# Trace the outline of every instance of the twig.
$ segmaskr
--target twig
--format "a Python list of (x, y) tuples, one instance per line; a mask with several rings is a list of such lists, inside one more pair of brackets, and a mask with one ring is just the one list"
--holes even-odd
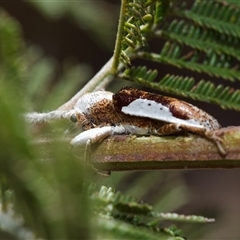
[[(215, 144), (207, 139), (198, 135), (178, 136), (167, 136), (157, 137), (153, 136), (139, 137), (128, 135), (117, 135), (109, 137), (101, 143), (92, 145), (92, 162), (95, 168), (104, 171), (148, 170), (171, 169), (212, 169), (221, 168), (225, 169), (232, 168), (240, 168), (240, 127), (229, 127), (214, 131), (216, 132), (214, 133), (223, 139), (223, 145), (227, 151), (227, 155), (224, 157), (220, 154)], [(81, 159), (86, 146), (70, 149)], [(37, 143), (39, 144), (50, 144), (46, 141)], [(67, 146), (70, 140), (66, 139)]]

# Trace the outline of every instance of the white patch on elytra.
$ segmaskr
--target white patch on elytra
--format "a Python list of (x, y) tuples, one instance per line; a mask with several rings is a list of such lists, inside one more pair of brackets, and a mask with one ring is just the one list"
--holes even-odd
[(112, 97), (113, 93), (112, 92), (104, 91), (98, 91), (96, 92), (88, 93), (82, 96), (77, 102), (74, 107), (75, 110), (79, 113), (85, 113), (89, 114), (91, 113), (91, 109), (94, 105), (103, 100), (106, 99), (110, 101), (112, 101)]
[(169, 109), (169, 108), (163, 105), (152, 100), (144, 99), (136, 99), (127, 106), (123, 107), (122, 107), (121, 111), (126, 114), (128, 114), (134, 116), (145, 117), (153, 119), (171, 123), (182, 125), (191, 126), (199, 128), (205, 128), (205, 127), (201, 125), (199, 121), (192, 119), (184, 120), (173, 116), (173, 115)]

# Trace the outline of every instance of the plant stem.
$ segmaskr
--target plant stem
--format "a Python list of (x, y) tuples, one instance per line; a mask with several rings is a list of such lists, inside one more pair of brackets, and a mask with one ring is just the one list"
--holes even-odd
[(72, 109), (79, 98), (85, 94), (85, 93), (95, 91), (101, 89), (105, 89), (113, 79), (115, 74), (117, 73), (117, 71), (123, 67), (123, 65), (119, 65), (119, 59), (121, 52), (121, 43), (124, 24), (124, 15), (126, 7), (127, 1), (128, 0), (122, 0), (122, 2), (120, 12), (119, 22), (118, 29), (115, 46), (114, 52), (113, 56), (91, 80), (78, 92), (68, 101), (62, 105), (56, 110), (59, 110), (64, 111)]
[(124, 24), (124, 20), (125, 12), (126, 8), (127, 0), (122, 0), (121, 2), (121, 6), (119, 20), (117, 35), (115, 45), (113, 59), (112, 67), (111, 68), (111, 73), (112, 75), (116, 74), (118, 68), (120, 55), (121, 53), (121, 44), (123, 32)]
[[(105, 140), (98, 144), (94, 144), (93, 149), (91, 156), (91, 161), (94, 167), (101, 171), (120, 171), (155, 170), (177, 169), (181, 170), (192, 169), (219, 169), (240, 168), (240, 127), (230, 127), (216, 130), (215, 133), (221, 137), (223, 141), (223, 146), (227, 152), (227, 156), (222, 156), (219, 152), (215, 144), (204, 137), (192, 134), (188, 136), (144, 136), (138, 137), (130, 135), (114, 135), (109, 137)], [(45, 147), (61, 139), (48, 139), (48, 142), (44, 137), (44, 141), (34, 141), (35, 144)], [(79, 146), (71, 149), (75, 155), (81, 159), (86, 146)], [(66, 142), (66, 146), (69, 146), (70, 139), (68, 138), (60, 140)]]
[(227, 156), (222, 156), (214, 143), (203, 137), (198, 135), (180, 136), (160, 136), (141, 137), (127, 136), (113, 136), (106, 139), (103, 143), (98, 146), (97, 150), (93, 153), (92, 160), (94, 167), (101, 170), (106, 171), (142, 170), (173, 169), (210, 169), (221, 168), (225, 169), (230, 168), (240, 168), (240, 127), (229, 127), (213, 131), (215, 134), (221, 137), (223, 146), (227, 152)]

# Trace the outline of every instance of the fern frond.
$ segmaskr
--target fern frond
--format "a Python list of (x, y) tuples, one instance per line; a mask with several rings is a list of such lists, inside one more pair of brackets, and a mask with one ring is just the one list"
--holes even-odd
[(230, 5), (221, 4), (221, 3), (213, 1), (195, 1), (191, 10), (186, 10), (178, 12), (179, 16), (184, 17), (192, 21), (201, 26), (213, 29), (221, 33), (222, 34), (231, 35), (236, 37), (240, 37), (240, 28), (238, 22), (240, 21), (239, 16), (238, 8), (235, 8)]
[(145, 66), (141, 67), (142, 66), (135, 67), (133, 66), (132, 68), (126, 69), (122, 76), (126, 79), (132, 80), (130, 79), (133, 78), (137, 77), (139, 79), (143, 79), (149, 82), (150, 82), (154, 81), (157, 76), (158, 73), (156, 69), (152, 70), (151, 69), (147, 69)]
[(143, 225), (137, 227), (131, 224), (126, 223), (122, 221), (114, 219), (110, 217), (106, 218), (102, 218), (98, 217), (94, 222), (96, 222), (96, 230), (100, 239), (104, 237), (104, 239), (119, 239), (119, 235), (121, 239), (140, 239), (157, 240), (161, 239), (178, 240), (183, 240), (186, 238), (182, 237), (182, 233), (179, 229), (171, 227), (162, 229), (160, 229), (156, 227), (149, 226), (146, 224), (141, 224)]
[[(240, 40), (240, 29), (239, 25), (240, 21), (239, 9), (236, 4), (231, 1), (223, 1), (219, 0), (209, 1), (194, 1), (188, 10), (184, 1), (183, 4), (169, 0), (159, 1), (149, 1), (146, 2), (152, 7), (146, 9), (145, 13), (149, 13), (153, 16), (151, 28), (148, 28), (149, 32), (132, 30), (128, 29), (128, 37), (135, 37), (135, 33), (140, 34), (147, 40), (154, 38), (162, 38), (166, 41), (161, 49), (160, 53), (148, 51), (150, 49), (139, 48), (135, 48), (131, 56), (127, 59), (129, 64), (132, 59), (137, 58), (168, 65), (178, 68), (187, 69), (194, 72), (207, 74), (211, 77), (215, 77), (234, 82), (240, 79), (240, 72), (239, 68), (240, 54), (239, 48)], [(220, 105), (222, 108), (240, 110), (239, 103), (239, 91), (227, 86), (220, 85), (216, 85), (208, 81), (203, 80), (198, 83), (192, 78), (181, 76), (167, 75), (158, 83), (154, 82), (157, 75), (157, 70), (149, 70), (145, 67), (130, 67), (128, 63), (128, 69), (123, 73), (118, 73), (118, 77), (124, 79), (140, 83), (146, 86), (156, 89)], [(140, 41), (137, 42), (127, 38), (125, 42), (128, 42), (127, 48), (139, 46)], [(171, 18), (168, 22), (166, 17), (169, 12), (171, 14)], [(132, 29), (143, 29), (130, 25)], [(141, 8), (148, 4), (142, 4)], [(136, 18), (139, 14), (133, 16)], [(142, 19), (139, 24), (143, 23)]]
[(166, 13), (170, 5), (171, 0), (166, 0), (162, 1), (152, 0), (147, 1), (141, 0), (126, 0), (122, 2), (118, 31), (118, 35), (116, 41), (114, 54), (115, 58), (112, 69), (112, 74), (116, 73), (119, 61), (123, 63), (127, 69), (131, 64), (131, 60), (127, 53), (135, 51), (133, 49), (138, 49), (147, 45), (147, 35), (152, 33), (152, 28), (162, 21), (163, 17)]
[[(93, 193), (91, 198), (98, 203), (97, 206), (102, 206), (98, 210), (107, 215), (112, 216), (117, 219), (124, 219), (128, 218), (128, 222), (136, 225), (139, 224), (139, 225), (143, 224), (142, 218), (138, 218), (141, 216), (144, 217), (148, 217), (160, 219), (169, 219), (178, 221), (189, 222), (196, 222), (200, 223), (207, 222), (211, 222), (215, 219), (210, 219), (200, 216), (187, 216), (181, 215), (174, 213), (163, 213), (154, 211), (152, 206), (148, 204), (144, 203), (139, 203), (139, 201), (131, 196), (125, 195), (119, 192), (115, 192), (112, 188), (109, 188), (102, 186), (98, 194), (97, 192)], [(111, 207), (105, 207), (111, 204)], [(153, 224), (152, 222), (149, 226)]]
[(121, 42), (120, 61), (127, 67), (131, 65), (130, 59), (127, 55), (125, 51), (128, 47), (133, 49), (137, 47), (135, 46), (145, 46), (147, 40), (143, 37), (141, 28), (144, 25), (147, 18), (145, 16), (148, 14), (147, 9), (145, 6), (144, 1), (140, 0), (134, 0), (132, 1), (126, 1), (125, 7), (122, 12), (123, 22), (124, 27), (123, 28), (123, 32), (121, 36)]
[(200, 223), (200, 222), (204, 223), (209, 222), (214, 222), (215, 220), (216, 219), (202, 217), (202, 216), (191, 215), (191, 216), (182, 215), (175, 213), (158, 213), (152, 212), (152, 215), (155, 217), (160, 217), (164, 219), (165, 220), (184, 221), (182, 222), (196, 222)]
[(240, 39), (236, 37), (224, 35), (212, 30), (206, 29), (202, 27), (191, 24), (184, 20), (178, 21), (174, 20), (169, 24), (165, 25), (162, 30), (157, 31), (155, 34), (156, 37), (162, 37), (168, 40), (171, 40), (183, 45), (183, 44), (192, 48), (202, 51), (206, 53), (210, 49), (220, 55), (221, 54), (230, 55), (240, 61), (240, 51), (237, 49), (240, 43)]
[(231, 0), (215, 0), (221, 3), (227, 5), (225, 4), (230, 4), (234, 7), (240, 7), (240, 2)]
[(214, 103), (220, 105), (224, 109), (232, 109), (240, 111), (240, 90), (238, 89), (236, 90), (227, 86), (220, 85), (216, 85), (209, 81), (202, 80), (196, 84), (194, 78), (190, 77), (177, 76), (168, 74), (159, 81), (158, 83), (149, 81), (144, 79), (140, 76), (136, 74), (135, 76), (131, 75), (131, 78), (125, 78), (124, 75), (120, 77), (129, 80), (131, 80), (142, 85), (153, 89), (170, 93), (175, 94), (180, 96), (189, 97), (195, 100), (200, 100), (205, 102)]
[[(172, 1), (158, 1), (155, 6), (154, 23), (164, 22), (162, 25), (152, 29), (152, 34), (147, 36), (161, 38), (167, 40), (159, 53), (151, 52), (144, 49), (139, 50), (133, 57), (155, 62), (162, 63), (176, 67), (190, 70), (194, 72), (207, 74), (211, 77), (216, 77), (231, 81), (240, 80), (240, 72), (239, 68), (240, 54), (238, 47), (240, 43), (240, 24), (239, 8), (232, 2), (219, 1), (195, 1), (188, 11), (185, 6), (177, 4), (171, 5)], [(139, 83), (152, 88), (200, 100), (217, 104), (224, 108), (229, 109), (240, 110), (239, 104), (240, 95), (239, 91), (227, 86), (213, 84), (209, 81), (202, 80), (196, 84), (194, 79), (184, 76), (167, 75), (158, 83), (153, 82), (157, 75), (157, 70), (153, 71), (143, 67), (132, 67), (118, 77)], [(164, 6), (170, 7), (169, 13), (172, 13), (173, 20), (162, 22), (164, 15), (160, 13), (164, 10)]]
[(163, 19), (163, 16), (168, 12), (169, 8), (171, 5), (171, 1), (167, 0), (164, 0), (160, 1), (156, 1), (155, 11), (154, 18), (154, 22), (155, 24), (159, 24)]
[(211, 76), (222, 78), (226, 80), (234, 81), (236, 80), (240, 80), (240, 71), (229, 69), (232, 64), (231, 63), (232, 60), (230, 56), (219, 55), (210, 50), (206, 54), (205, 59), (203, 63), (201, 63), (201, 53), (196, 50), (191, 51), (187, 54), (184, 53), (182, 46), (176, 43), (166, 42), (160, 54), (143, 52), (138, 52), (138, 57), (141, 58), (160, 63), (163, 63), (174, 66), (178, 68), (183, 68), (187, 69), (201, 73), (205, 73)]
[[(123, 195), (123, 194), (119, 192), (115, 192), (112, 188), (107, 188), (103, 186), (97, 194), (96, 192), (92, 195), (92, 199), (98, 201), (103, 201), (104, 205), (101, 206), (103, 206), (106, 204), (113, 204), (114, 208), (112, 209), (112, 213), (113, 215), (117, 214), (119, 219), (119, 215), (120, 213), (124, 215), (126, 213), (130, 214), (145, 215), (151, 211), (153, 207), (148, 204), (142, 203), (138, 203), (137, 199), (131, 196)], [(105, 210), (109, 211), (109, 209), (104, 208)]]

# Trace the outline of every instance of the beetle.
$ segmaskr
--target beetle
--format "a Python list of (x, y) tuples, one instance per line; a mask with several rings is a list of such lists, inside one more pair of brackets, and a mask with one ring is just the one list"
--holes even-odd
[(71, 114), (70, 119), (75, 123), (82, 126), (84, 131), (71, 140), (71, 145), (76, 146), (85, 144), (88, 146), (101, 140), (111, 135), (118, 134), (151, 135), (168, 135), (183, 132), (188, 132), (201, 135), (215, 142), (221, 154), (223, 155), (227, 154), (221, 144), (221, 140), (210, 132), (222, 128), (216, 119), (204, 111), (189, 103), (174, 98), (148, 92), (131, 87), (125, 87), (115, 94), (107, 91), (99, 91), (85, 94), (77, 101)]

